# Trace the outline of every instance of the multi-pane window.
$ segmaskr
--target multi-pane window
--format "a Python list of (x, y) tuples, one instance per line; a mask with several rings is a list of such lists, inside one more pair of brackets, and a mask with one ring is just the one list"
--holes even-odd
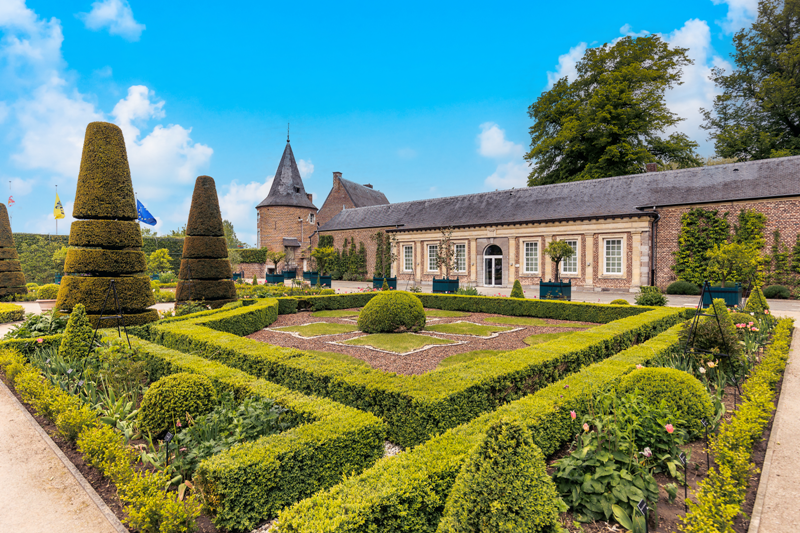
[(437, 261), (438, 251), (438, 245), (428, 245), (428, 271), (438, 271)]
[(605, 274), (622, 274), (622, 239), (605, 239)]
[(405, 245), (407, 246), (403, 246), (403, 253), (404, 265), (403, 267), (404, 271), (413, 271), (413, 247), (409, 245)]
[(539, 259), (538, 252), (538, 242), (524, 242), (524, 273), (538, 273), (538, 263)]
[(575, 253), (571, 257), (562, 259), (562, 274), (578, 274), (578, 264), (577, 249), (578, 245), (577, 240), (564, 240), (571, 247)]
[(455, 244), (455, 270), (458, 272), (466, 272), (466, 244)]

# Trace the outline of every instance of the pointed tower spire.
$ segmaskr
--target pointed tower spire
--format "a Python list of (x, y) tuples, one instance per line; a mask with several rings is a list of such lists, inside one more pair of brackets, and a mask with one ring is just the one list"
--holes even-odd
[(293, 153), (287, 131), (287, 143), (274, 178), (269, 194), (257, 207), (280, 206), (303, 207), (317, 209), (308, 197), (303, 184)]

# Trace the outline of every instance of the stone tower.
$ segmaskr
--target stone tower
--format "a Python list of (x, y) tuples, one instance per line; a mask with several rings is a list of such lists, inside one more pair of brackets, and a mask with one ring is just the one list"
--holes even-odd
[(257, 207), (257, 218), (258, 246), (267, 248), (272, 251), (286, 251), (286, 259), (279, 269), (292, 270), (306, 268), (303, 261), (308, 259), (309, 238), (317, 228), (317, 209), (311, 200), (312, 196), (306, 192), (288, 139), (268, 196)]

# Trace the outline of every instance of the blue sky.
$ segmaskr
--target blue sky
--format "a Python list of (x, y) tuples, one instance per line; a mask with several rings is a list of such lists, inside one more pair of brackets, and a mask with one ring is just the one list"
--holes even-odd
[[(523, 186), (529, 171), (522, 157), (529, 145), (527, 108), (554, 80), (571, 73), (584, 50), (624, 36), (658, 32), (673, 45), (687, 47), (696, 64), (684, 70), (684, 85), (667, 95), (672, 110), (687, 119), (679, 128), (701, 144), (702, 156), (714, 152), (700, 126), (699, 107), (708, 107), (717, 90), (708, 79), (712, 66), (730, 67), (731, 35), (753, 21), (758, 0), (676, 0), (669, 2), (613, 1), (468, 3), (462, 2), (412, 2), (394, 3), (142, 1), (132, 0), (0, 0), (0, 201), (13, 194), (13, 231), (54, 233), (53, 204), (56, 184), (67, 214), (71, 214), (85, 126), (94, 119), (116, 122), (125, 134), (135, 191), (159, 222), (160, 234), (185, 224), (195, 176), (206, 174), (215, 178), (224, 218), (231, 219), (242, 241), (255, 243), (255, 205), (266, 196), (285, 143), (287, 122), (291, 122), (291, 141), (307, 188), (319, 208), (330, 188), (333, 170), (358, 183), (371, 183), (394, 202)], [(67, 232), (70, 216), (59, 224), (59, 233)]]

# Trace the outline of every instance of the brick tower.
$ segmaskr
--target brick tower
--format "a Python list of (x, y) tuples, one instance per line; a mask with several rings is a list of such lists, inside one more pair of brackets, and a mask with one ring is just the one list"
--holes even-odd
[(257, 206), (257, 238), (259, 247), (265, 247), (272, 251), (285, 251), (286, 258), (278, 270), (293, 270), (307, 267), (304, 263), (308, 258), (309, 238), (317, 228), (317, 209), (313, 203), (311, 194), (306, 193), (293, 153), (289, 140), (288, 140), (277, 170), (268, 196)]

